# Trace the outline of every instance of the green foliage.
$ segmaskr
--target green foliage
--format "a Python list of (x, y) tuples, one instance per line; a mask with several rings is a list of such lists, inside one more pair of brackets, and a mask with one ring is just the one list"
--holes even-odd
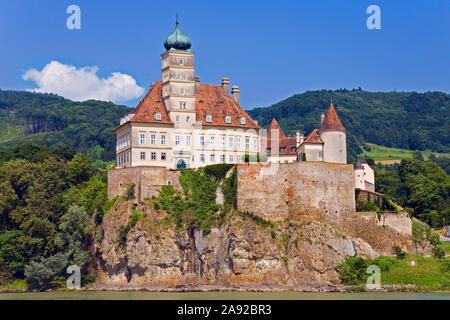
[(380, 210), (380, 208), (370, 201), (363, 201), (357, 200), (356, 206), (356, 210), (359, 212), (378, 211)]
[[(37, 144), (55, 147), (66, 145), (80, 152), (87, 153), (89, 157), (94, 156), (91, 160), (109, 161), (115, 159), (115, 135), (113, 131), (119, 119), (130, 112), (130, 107), (116, 105), (110, 102), (94, 101), (76, 102), (51, 94), (44, 94), (15, 91), (2, 91), (0, 93), (0, 147), (14, 146), (21, 144)], [(100, 153), (96, 147), (97, 146), (103, 149)]]
[(432, 249), (432, 253), (435, 258), (441, 259), (445, 257), (445, 249), (440, 246), (434, 246)]
[(133, 206), (133, 208), (131, 218), (126, 225), (121, 225), (119, 228), (119, 235), (122, 242), (122, 243), (125, 242), (129, 232), (137, 223), (139, 219), (140, 215), (136, 210)]
[(125, 189), (124, 196), (126, 200), (130, 200), (135, 199), (135, 183), (125, 183), (124, 185)]
[(301, 131), (307, 134), (315, 128), (320, 128), (320, 114), (328, 110), (330, 98), (332, 98), (334, 105), (343, 124), (347, 130), (347, 144), (348, 158), (350, 162), (356, 161), (358, 154), (362, 153), (363, 142), (371, 142), (379, 145), (414, 150), (420, 150), (431, 149), (436, 152), (450, 153), (450, 132), (444, 124), (448, 123), (450, 114), (450, 95), (442, 92), (428, 92), (424, 93), (408, 92), (370, 92), (357, 89), (349, 90), (342, 89), (333, 91), (329, 90), (311, 91), (295, 95), (291, 97), (266, 108), (256, 108), (248, 111), (249, 115), (263, 126), (268, 126), (272, 119), (276, 118), (282, 129), (288, 134), (293, 134), (297, 131)]
[(307, 161), (306, 157), (306, 153), (302, 153), (302, 161)]
[(365, 260), (359, 257), (349, 257), (343, 262), (339, 264), (336, 268), (339, 274), (341, 280), (343, 284), (348, 285), (356, 285), (361, 284), (366, 282), (369, 275), (366, 271), (368, 266)]
[(78, 153), (73, 157), (73, 158), (71, 162), (70, 162), (68, 174), (68, 180), (73, 184), (77, 184), (87, 180), (89, 178), (91, 169), (90, 165), (90, 161), (89, 158), (82, 154)]
[(254, 222), (264, 227), (274, 228), (274, 223), (250, 212), (246, 211), (234, 211), (243, 217), (245, 219), (249, 218), (250, 219)]
[[(201, 168), (196, 170), (190, 170), (186, 169), (181, 171), (179, 179), (180, 179), (180, 183), (187, 198), (204, 205), (207, 206), (215, 204), (216, 194), (216, 190), (219, 184), (213, 180), (205, 173), (205, 169)], [(222, 169), (209, 169), (218, 174), (223, 174), (224, 168), (226, 167), (219, 167)]]
[(236, 167), (234, 167), (229, 177), (225, 179), (221, 185), (225, 200), (225, 205), (228, 205), (232, 207), (232, 208), (236, 208), (237, 198), (237, 172)]
[(209, 165), (203, 168), (205, 174), (216, 179), (216, 181), (220, 181), (224, 179), (228, 171), (233, 167), (234, 167), (234, 164), (221, 163), (219, 164)]
[(393, 247), (392, 245), (392, 250), (396, 257), (400, 260), (404, 260), (406, 257), (406, 253), (400, 246), (396, 245), (394, 245)]

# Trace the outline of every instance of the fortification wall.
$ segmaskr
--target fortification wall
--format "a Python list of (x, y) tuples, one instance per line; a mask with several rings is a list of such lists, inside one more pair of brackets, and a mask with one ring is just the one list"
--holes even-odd
[(108, 198), (111, 199), (118, 195), (123, 195), (126, 189), (126, 184), (135, 183), (135, 191), (136, 199), (139, 203), (146, 198), (150, 198), (153, 196), (158, 196), (158, 190), (164, 185), (173, 185), (176, 189), (181, 190), (178, 177), (178, 172), (168, 170), (164, 167), (147, 167), (142, 166), (138, 167), (121, 168), (108, 171)]
[(254, 212), (266, 219), (273, 221), (281, 220), (290, 217), (295, 218), (328, 215), (339, 215), (348, 212), (355, 212), (354, 181), (354, 175), (352, 165), (347, 165), (319, 162), (296, 162), (285, 164), (261, 163), (241, 164), (237, 166), (238, 185), (237, 196), (237, 206), (238, 210)]

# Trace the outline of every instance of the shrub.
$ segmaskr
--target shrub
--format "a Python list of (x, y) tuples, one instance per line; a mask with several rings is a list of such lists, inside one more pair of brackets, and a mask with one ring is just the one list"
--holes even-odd
[(135, 198), (135, 185), (134, 183), (130, 183), (128, 184), (124, 184), (125, 190), (124, 196), (126, 200), (136, 199)]
[(224, 195), (225, 201), (225, 205), (230, 205), (233, 209), (236, 208), (237, 196), (237, 171), (235, 166), (230, 176), (223, 181), (222, 186), (222, 191)]
[(217, 181), (224, 179), (227, 173), (234, 165), (235, 164), (219, 163), (221, 164), (209, 165), (205, 167), (204, 168), (204, 173), (210, 177), (214, 177)]
[(445, 250), (440, 246), (434, 246), (432, 249), (432, 253), (435, 258), (441, 259), (445, 257)]
[(397, 259), (402, 260), (404, 260), (406, 257), (406, 253), (400, 246), (396, 245), (395, 244), (392, 248), (393, 252), (397, 258)]
[(363, 283), (367, 280), (369, 274), (366, 273), (367, 267), (366, 261), (359, 257), (350, 257), (342, 263), (337, 266), (336, 269), (338, 272), (341, 280), (343, 284), (350, 285), (355, 285)]
[(306, 157), (306, 153), (303, 153), (302, 156), (302, 161), (307, 161)]

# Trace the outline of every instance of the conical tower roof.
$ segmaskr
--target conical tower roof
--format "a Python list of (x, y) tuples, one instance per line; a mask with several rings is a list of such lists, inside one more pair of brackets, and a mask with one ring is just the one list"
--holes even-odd
[(271, 122), (267, 130), (267, 136), (271, 138), (272, 130), (278, 130), (279, 134), (279, 139), (284, 139), (286, 138), (281, 128), (275, 118), (271, 121)]
[(345, 127), (342, 124), (337, 114), (333, 105), (334, 104), (331, 104), (326, 114), (319, 130), (320, 132), (329, 131), (346, 131)]

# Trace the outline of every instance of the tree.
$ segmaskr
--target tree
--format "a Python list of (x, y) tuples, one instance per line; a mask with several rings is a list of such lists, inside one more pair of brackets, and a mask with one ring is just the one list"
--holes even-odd
[(74, 157), (70, 163), (69, 167), (68, 178), (70, 183), (75, 184), (85, 181), (89, 178), (91, 171), (90, 166), (90, 162), (89, 158), (84, 155), (80, 153), (77, 153)]

